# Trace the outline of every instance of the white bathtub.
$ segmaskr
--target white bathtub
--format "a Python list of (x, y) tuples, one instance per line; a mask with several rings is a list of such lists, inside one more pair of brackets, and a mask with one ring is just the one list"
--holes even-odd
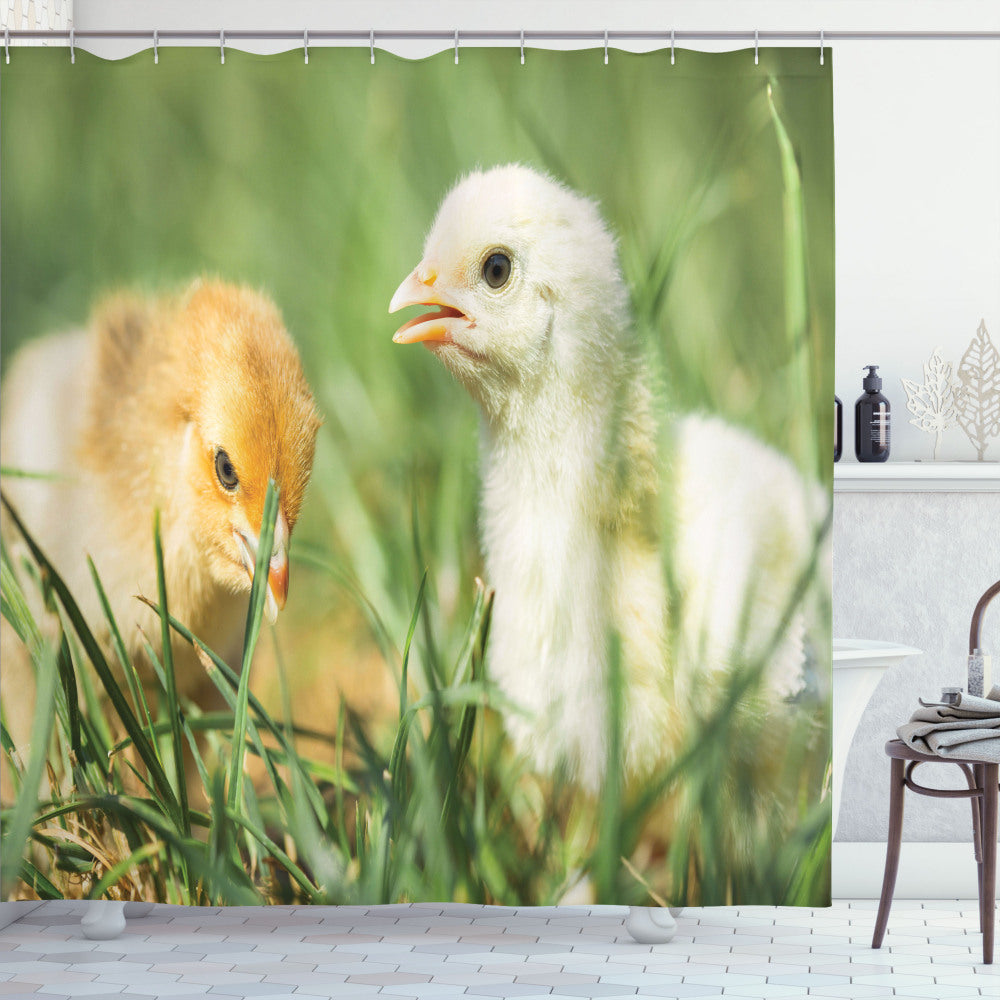
[(833, 829), (835, 833), (839, 814), (840, 798), (847, 756), (859, 721), (883, 674), (892, 666), (909, 656), (922, 654), (922, 650), (900, 644), (870, 640), (840, 639), (834, 638), (833, 643), (833, 742), (832, 765), (832, 805)]

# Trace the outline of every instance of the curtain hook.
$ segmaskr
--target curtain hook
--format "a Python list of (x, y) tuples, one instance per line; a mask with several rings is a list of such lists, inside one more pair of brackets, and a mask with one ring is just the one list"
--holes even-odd
[(824, 30), (820, 28), (820, 66), (824, 65)]
[(375, 32), (373, 27), (370, 31), (370, 61), (371, 65), (375, 65)]
[(604, 64), (608, 66), (609, 60), (609, 53), (608, 49), (609, 45), (609, 33), (607, 29), (605, 29), (604, 34)]
[(307, 66), (309, 62), (309, 40), (308, 29), (305, 29), (303, 34), (304, 56), (304, 62)]
[(755, 29), (754, 34), (754, 64), (759, 66), (759, 38), (758, 31), (759, 30)]
[(158, 64), (158, 30), (154, 28), (153, 35), (154, 60), (154, 64)]
[(70, 33), (69, 38), (71, 54), (71, 63), (75, 64), (75, 29), (70, 27)]
[(670, 39), (670, 57), (671, 65), (675, 65), (675, 30), (671, 28)]
[(220, 29), (220, 63), (224, 65), (225, 63), (225, 34), (224, 29)]
[(4, 26), (4, 40), (5, 60), (8, 66), (10, 62), (9, 49), (9, 26)]
[(520, 34), (520, 61), (521, 65), (525, 65), (525, 36), (524, 29), (521, 29)]
[(454, 59), (455, 65), (459, 65), (459, 32), (456, 28), (454, 35)]

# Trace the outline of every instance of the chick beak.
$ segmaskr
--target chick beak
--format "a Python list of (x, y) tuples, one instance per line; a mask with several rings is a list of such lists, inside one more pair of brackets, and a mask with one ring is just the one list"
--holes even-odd
[[(285, 607), (289, 581), (289, 567), (287, 551), (289, 532), (284, 514), (280, 511), (275, 527), (273, 546), (268, 567), (268, 584), (265, 601), (265, 615), (269, 623), (273, 624), (277, 616), (277, 612)], [(247, 531), (233, 529), (239, 547), (244, 567), (252, 583), (254, 575), (259, 544), (259, 539)]]
[(287, 597), (289, 578), (289, 563), (286, 549), (282, 547), (270, 560), (268, 572), (268, 602), (273, 601), (276, 606), (275, 613), (284, 608)]
[(474, 326), (470, 318), (432, 289), (438, 274), (420, 265), (400, 285), (391, 299), (388, 311), (393, 313), (410, 306), (419, 305), (438, 306), (438, 311), (422, 314), (400, 326), (393, 336), (393, 342), (401, 344), (443, 342), (450, 342), (455, 331)]

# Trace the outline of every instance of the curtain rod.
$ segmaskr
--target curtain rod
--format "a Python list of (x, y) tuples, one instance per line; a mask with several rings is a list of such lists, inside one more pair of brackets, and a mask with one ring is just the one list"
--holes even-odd
[[(773, 30), (725, 31), (580, 30), (408, 30), (374, 29), (326, 30), (309, 28), (308, 33), (309, 44), (323, 40), (371, 44), (376, 41), (505, 41), (509, 42), (554, 41), (658, 41), (664, 43), (690, 41), (798, 41), (811, 43), (846, 41), (1000, 41), (1000, 30), (982, 31), (799, 31)], [(306, 30), (209, 30), (203, 29), (181, 30), (163, 29), (154, 33), (159, 41), (199, 40), (216, 42), (222, 37), (226, 42), (279, 40), (300, 41), (306, 36)], [(73, 42), (88, 40), (155, 40), (153, 30), (5, 30), (4, 35), (9, 41), (46, 39)]]

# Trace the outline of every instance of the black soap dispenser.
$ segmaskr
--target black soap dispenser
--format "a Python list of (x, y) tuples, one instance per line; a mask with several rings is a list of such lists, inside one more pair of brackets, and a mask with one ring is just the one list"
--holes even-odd
[(864, 393), (857, 399), (855, 406), (855, 451), (858, 462), (886, 462), (890, 452), (890, 405), (888, 400), (880, 391), (882, 387), (882, 379), (876, 374), (878, 365), (867, 365), (868, 374), (863, 380)]
[(842, 452), (843, 420), (843, 410), (842, 403), (839, 398), (835, 394), (834, 440), (834, 463), (838, 462), (841, 458)]

